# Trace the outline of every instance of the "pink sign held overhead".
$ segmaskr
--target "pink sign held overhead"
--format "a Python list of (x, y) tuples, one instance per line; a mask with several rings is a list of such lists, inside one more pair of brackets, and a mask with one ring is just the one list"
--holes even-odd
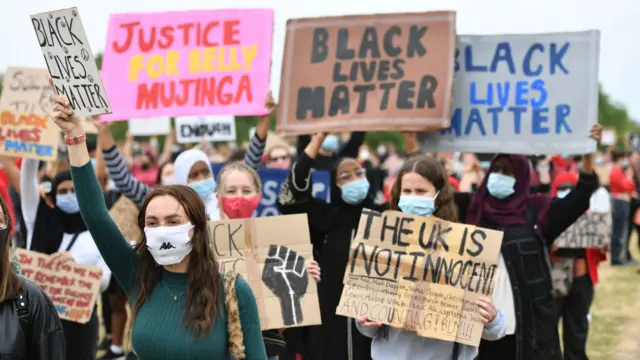
[(107, 40), (103, 59), (102, 74), (104, 86), (109, 94), (113, 113), (101, 116), (101, 120), (118, 121), (133, 118), (190, 116), (201, 115), (261, 115), (267, 112), (264, 102), (269, 90), (274, 14), (272, 9), (244, 9), (240, 10), (219, 10), (116, 14), (110, 16)]

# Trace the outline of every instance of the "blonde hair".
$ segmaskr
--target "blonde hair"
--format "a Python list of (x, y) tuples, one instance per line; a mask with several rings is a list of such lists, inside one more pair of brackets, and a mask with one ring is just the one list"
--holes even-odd
[(255, 187), (257, 193), (261, 193), (261, 181), (256, 171), (250, 166), (243, 162), (238, 161), (236, 162), (232, 162), (223, 167), (218, 176), (217, 184), (218, 182), (217, 190), (218, 194), (222, 194), (226, 190), (228, 174), (234, 171), (242, 172), (248, 174)]

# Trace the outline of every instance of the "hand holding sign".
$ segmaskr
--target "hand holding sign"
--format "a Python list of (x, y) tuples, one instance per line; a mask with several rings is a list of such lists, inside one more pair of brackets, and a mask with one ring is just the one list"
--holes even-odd
[(302, 309), (300, 305), (300, 300), (307, 291), (308, 283), (307, 269), (305, 267), (305, 259), (292, 250), (284, 246), (276, 245), (270, 245), (269, 252), (264, 267), (262, 275), (262, 279), (265, 284), (275, 295), (279, 297), (282, 311), (284, 324), (288, 326), (302, 322), (303, 318)]

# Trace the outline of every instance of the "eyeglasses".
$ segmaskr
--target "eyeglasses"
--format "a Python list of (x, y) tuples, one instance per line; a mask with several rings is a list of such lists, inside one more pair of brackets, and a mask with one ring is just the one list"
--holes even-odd
[(352, 178), (353, 177), (358, 178), (364, 176), (366, 172), (365, 169), (360, 168), (350, 172), (343, 172), (338, 175), (338, 180), (348, 180)]
[(6, 215), (0, 215), (0, 230), (6, 230), (10, 223), (10, 220), (8, 216)]

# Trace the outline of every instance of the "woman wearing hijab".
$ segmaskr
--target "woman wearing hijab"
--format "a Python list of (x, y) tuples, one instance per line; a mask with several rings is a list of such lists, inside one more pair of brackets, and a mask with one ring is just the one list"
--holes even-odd
[[(56, 174), (51, 185), (53, 194), (52, 201), (52, 207), (41, 197), (37, 178), (38, 166), (38, 160), (24, 159), (22, 164), (20, 181), (22, 213), (27, 232), (27, 244), (26, 249), (54, 256), (56, 262), (75, 262), (79, 264), (98, 266), (102, 271), (100, 291), (107, 290), (111, 277), (111, 271), (104, 261), (90, 234), (87, 229), (80, 213), (78, 201), (69, 170), (64, 170)], [(66, 340), (67, 359), (88, 360), (96, 358), (97, 344), (99, 333), (99, 320), (95, 308), (88, 323), (82, 324), (62, 319), (62, 324)]]
[(316, 358), (336, 360), (370, 360), (371, 339), (359, 333), (353, 319), (337, 315), (335, 311), (342, 293), (344, 272), (348, 261), (350, 244), (356, 232), (363, 207), (379, 211), (384, 210), (375, 204), (373, 198), (369, 193), (369, 186), (364, 169), (355, 158), (344, 158), (337, 161), (331, 173), (331, 204), (312, 198), (311, 171), (326, 134), (315, 134), (293, 166), (285, 183), (282, 187), (278, 201), (279, 210), (284, 214), (308, 213), (311, 240), (314, 248), (314, 258), (318, 259), (323, 275), (318, 287), (322, 324), (322, 346), (318, 347), (322, 354), (315, 354)]
[[(80, 120), (75, 116), (67, 97), (56, 95), (52, 119), (66, 135), (65, 141), (69, 146), (69, 155), (74, 184), (78, 190), (78, 201), (82, 215), (100, 251), (129, 297), (132, 309), (131, 334), (132, 344), (141, 360), (172, 360), (229, 359), (230, 347), (236, 356), (243, 348), (247, 360), (262, 360), (266, 358), (255, 297), (246, 281), (238, 277), (231, 285), (236, 294), (238, 308), (227, 310), (224, 305), (225, 291), (215, 254), (211, 246), (205, 207), (196, 192), (186, 186), (172, 185), (158, 188), (148, 195), (138, 217), (138, 224), (143, 234), (142, 242), (133, 250), (109, 215), (105, 204), (100, 198), (101, 189), (91, 166), (85, 143), (86, 136)], [(231, 337), (227, 331), (227, 321), (230, 317), (235, 327)], [(242, 337), (235, 331), (241, 326)], [(233, 289), (226, 294), (233, 297)]]
[[(594, 296), (594, 288), (598, 281), (598, 264), (606, 259), (608, 244), (602, 248), (570, 249), (555, 249), (552, 253), (551, 259), (552, 271), (559, 271), (563, 272), (560, 286), (555, 286), (555, 292), (558, 309), (558, 316), (562, 318), (562, 337), (564, 358), (568, 360), (587, 359), (586, 349), (589, 324), (588, 316)], [(563, 172), (556, 175), (551, 188), (551, 195), (560, 198), (564, 198), (575, 189), (578, 182), (578, 176), (572, 172)], [(591, 197), (589, 210), (604, 213), (610, 213), (611, 204), (609, 193), (601, 186)]]
[[(489, 171), (474, 194), (457, 194), (461, 218), (466, 218), (466, 223), (504, 232), (493, 299), (499, 309), (504, 310), (507, 323), (507, 336), (497, 341), (481, 341), (478, 359), (505, 360), (553, 360), (562, 358), (559, 342), (552, 285), (548, 260), (548, 254), (554, 240), (589, 208), (590, 197), (597, 187), (597, 177), (593, 171), (593, 159), (591, 153), (584, 156), (584, 166), (575, 190), (562, 199), (554, 199), (547, 194), (529, 194), (530, 180), (529, 162), (525, 156), (498, 154), (493, 157)], [(600, 125), (594, 125), (589, 136), (599, 142), (602, 129)]]

